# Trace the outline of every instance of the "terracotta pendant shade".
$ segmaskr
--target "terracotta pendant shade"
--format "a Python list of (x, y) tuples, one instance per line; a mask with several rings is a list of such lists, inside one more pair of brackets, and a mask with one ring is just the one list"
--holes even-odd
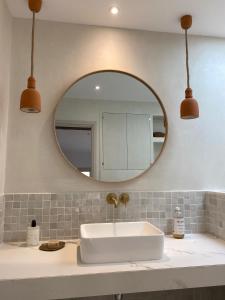
[(31, 74), (29, 78), (28, 77), (27, 89), (25, 89), (22, 93), (20, 103), (20, 110), (27, 113), (39, 113), (41, 110), (41, 98), (40, 94), (36, 89), (36, 81), (33, 75), (34, 65), (33, 61), (34, 53), (34, 41), (35, 21), (35, 13), (39, 12), (41, 8), (42, 2), (41, 0), (29, 0), (29, 7), (32, 12), (33, 12), (32, 33), (32, 39), (31, 60)]
[(40, 94), (35, 88), (35, 82), (36, 82), (34, 77), (29, 77), (28, 80), (27, 89), (26, 89), (22, 92), (21, 99), (20, 107), (21, 111), (29, 113), (39, 113), (41, 110), (41, 99)]
[(185, 92), (185, 98), (182, 102), (180, 108), (180, 115), (182, 119), (191, 119), (198, 118), (199, 116), (199, 111), (198, 102), (193, 98), (192, 94), (192, 90), (191, 88), (187, 88)]
[(183, 119), (194, 119), (199, 117), (199, 109), (197, 100), (193, 98), (192, 91), (190, 87), (189, 63), (188, 42), (187, 35), (187, 31), (192, 25), (192, 16), (188, 15), (186, 15), (181, 18), (181, 26), (185, 31), (186, 52), (186, 60), (187, 80), (187, 87), (185, 91), (185, 98), (182, 102), (180, 108), (180, 117)]
[(29, 9), (33, 12), (38, 13), (41, 9), (42, 4), (42, 0), (29, 0)]

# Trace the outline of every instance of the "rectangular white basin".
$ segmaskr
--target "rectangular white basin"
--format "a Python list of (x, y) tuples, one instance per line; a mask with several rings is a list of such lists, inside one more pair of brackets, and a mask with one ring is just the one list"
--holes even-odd
[(122, 222), (120, 223), (107, 223), (83, 224), (80, 226), (81, 238), (80, 250), (81, 254), (81, 260), (85, 263), (98, 263), (119, 262), (123, 262), (143, 260), (153, 260), (162, 258), (164, 246), (164, 233), (159, 229), (148, 222)]

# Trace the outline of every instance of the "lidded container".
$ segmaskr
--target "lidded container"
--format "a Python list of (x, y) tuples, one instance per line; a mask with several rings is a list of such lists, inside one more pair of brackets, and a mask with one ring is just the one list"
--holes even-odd
[(185, 224), (183, 215), (181, 210), (180, 207), (176, 207), (175, 209), (174, 216), (174, 224), (173, 237), (177, 239), (183, 239), (185, 234)]
[(38, 246), (39, 244), (40, 233), (40, 229), (38, 225), (37, 227), (36, 220), (32, 220), (31, 224), (32, 225), (27, 228), (27, 246)]

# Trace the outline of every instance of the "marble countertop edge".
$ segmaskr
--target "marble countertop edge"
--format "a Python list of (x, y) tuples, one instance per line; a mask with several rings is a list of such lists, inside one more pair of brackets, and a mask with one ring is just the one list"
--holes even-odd
[(119, 293), (131, 293), (190, 288), (225, 285), (225, 241), (222, 240), (208, 234), (195, 234), (187, 236), (184, 240), (176, 240), (170, 237), (165, 237), (165, 255), (162, 260), (144, 262), (144, 261), (113, 264), (91, 265), (86, 265), (81, 263), (77, 254), (77, 244), (73, 243), (67, 244), (65, 248), (59, 251), (52, 253), (39, 251), (38, 248), (19, 247), (19, 244), (3, 244), (0, 248), (0, 283), (1, 299), (14, 300), (30, 300), (32, 295), (32, 300), (69, 299), (68, 298), (108, 295)]

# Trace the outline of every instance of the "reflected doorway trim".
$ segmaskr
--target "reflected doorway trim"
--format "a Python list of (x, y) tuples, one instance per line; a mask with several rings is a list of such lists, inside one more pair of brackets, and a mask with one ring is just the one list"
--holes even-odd
[[(81, 173), (67, 158), (62, 151), (58, 142), (55, 127), (56, 123), (55, 118), (53, 123), (55, 135), (56, 142), (60, 151), (64, 158), (72, 167), (74, 169), (79, 172), (80, 175), (84, 177), (94, 181), (97, 182), (109, 184), (117, 184), (123, 182), (129, 182), (138, 178), (142, 176), (148, 172), (156, 163), (159, 159), (167, 143), (168, 133), (168, 119), (166, 111), (164, 106), (159, 96), (158, 95), (151, 86), (142, 79), (137, 76), (125, 71), (113, 69), (101, 69), (103, 70), (99, 70), (91, 72), (90, 72), (80, 77), (69, 85), (67, 89), (65, 90), (60, 99), (61, 100), (65, 94), (71, 87), (82, 79), (91, 75), (97, 74), (106, 72), (104, 73), (110, 72), (124, 74), (130, 76), (139, 81), (144, 85), (151, 91), (158, 101), (162, 110), (164, 115), (165, 135), (165, 139), (162, 147), (157, 157), (151, 165), (142, 173), (137, 176), (121, 181), (102, 181), (98, 179), (99, 175), (97, 172), (97, 178), (89, 177)], [(55, 117), (56, 111), (60, 101), (58, 101), (57, 105), (56, 105), (54, 113), (54, 117)]]
[[(92, 137), (91, 138), (91, 149), (92, 155), (91, 153), (92, 159), (92, 164), (90, 176), (94, 176), (97, 178), (99, 177), (98, 172), (98, 171), (95, 165), (96, 157), (96, 152), (97, 154), (96, 147), (97, 142), (96, 139), (96, 122), (86, 121), (79, 121), (73, 120), (75, 121), (64, 120), (66, 121), (61, 120), (55, 122), (55, 132), (57, 143), (60, 149), (62, 149), (61, 148), (58, 142), (56, 130), (58, 126), (59, 127), (78, 128), (90, 128), (91, 130)], [(61, 152), (66, 160), (74, 167), (74, 166), (64, 154), (62, 150)], [(86, 177), (89, 177), (85, 175), (83, 175)], [(79, 169), (76, 170), (80, 171), (82, 173)]]

